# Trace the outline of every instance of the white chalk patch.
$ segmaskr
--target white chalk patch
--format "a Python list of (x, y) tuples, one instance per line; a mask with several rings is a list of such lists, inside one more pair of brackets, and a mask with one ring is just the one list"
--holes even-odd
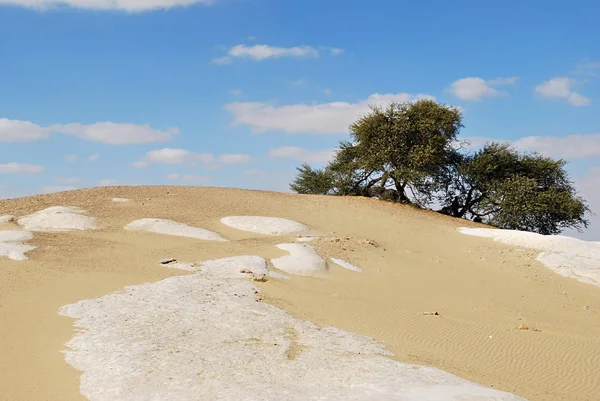
[(228, 258), (193, 263), (175, 262), (164, 264), (161, 263), (161, 266), (195, 272), (200, 271), (205, 275), (211, 275), (217, 277), (240, 278), (264, 275), (272, 278), (283, 279), (289, 279), (289, 277), (280, 273), (272, 271), (268, 268), (267, 264), (264, 258), (257, 256), (237, 256)]
[(312, 242), (318, 238), (316, 237), (299, 237), (294, 241), (299, 242)]
[(21, 242), (29, 240), (33, 238), (32, 232), (26, 231), (18, 231), (11, 230), (7, 231), (0, 231), (0, 258), (5, 256), (13, 260), (19, 261), (28, 259), (25, 253), (36, 248), (35, 246), (28, 245), (19, 243)]
[(334, 258), (330, 258), (330, 260), (341, 267), (345, 268), (345, 269), (357, 272), (361, 272), (363, 271), (362, 269), (343, 260)]
[(563, 276), (576, 279), (582, 282), (600, 286), (600, 243), (585, 241), (566, 236), (552, 235), (547, 236), (535, 233), (512, 230), (473, 228), (459, 228), (460, 232), (464, 234), (490, 238), (509, 245), (533, 249), (541, 251), (537, 259), (549, 268)]
[(17, 222), (26, 230), (34, 231), (57, 232), (75, 230), (87, 230), (96, 228), (95, 219), (85, 215), (86, 211), (77, 207), (71, 207), (55, 206), (37, 212), (33, 214), (20, 217)]
[(137, 400), (281, 400), (300, 401), (333, 400), (476, 401), (518, 401), (523, 399), (511, 394), (484, 387), (434, 368), (405, 364), (389, 358), (390, 352), (372, 339), (329, 327), (320, 328), (309, 322), (296, 319), (280, 308), (256, 301), (257, 287), (247, 280), (235, 278), (237, 269), (261, 270), (263, 265), (256, 256), (206, 261), (207, 271), (169, 278), (158, 282), (126, 287), (123, 291), (65, 306), (60, 309), (59, 314), (76, 319), (75, 326), (80, 329), (66, 345), (65, 360), (82, 373), (80, 385), (81, 394), (92, 401)]
[(269, 271), (265, 259), (258, 256), (237, 256), (235, 257), (231, 257), (201, 262), (200, 267), (202, 274), (210, 277), (221, 278), (243, 278), (248, 277), (248, 274), (269, 276)]
[(221, 223), (228, 226), (239, 230), (268, 235), (287, 235), (309, 231), (310, 231), (310, 228), (300, 223), (288, 219), (273, 217), (249, 216), (229, 216), (221, 219)]
[(224, 242), (229, 240), (224, 239), (217, 233), (201, 228), (194, 227), (181, 223), (166, 219), (144, 218), (130, 223), (124, 227), (126, 230), (135, 231), (143, 231), (167, 235), (193, 238), (210, 241), (220, 241)]
[(112, 202), (120, 203), (124, 203), (132, 201), (130, 200), (132, 199), (122, 198), (111, 198)]
[(276, 258), (270, 260), (276, 268), (287, 273), (295, 275), (310, 276), (317, 275), (327, 272), (327, 267), (326, 262), (320, 257), (318, 255), (312, 247), (304, 244), (281, 244), (277, 245), (278, 248), (289, 252), (291, 254)]
[(15, 221), (15, 216), (9, 215), (3, 215), (5, 216), (0, 216), (0, 224), (5, 224), (10, 223), (14, 221)]

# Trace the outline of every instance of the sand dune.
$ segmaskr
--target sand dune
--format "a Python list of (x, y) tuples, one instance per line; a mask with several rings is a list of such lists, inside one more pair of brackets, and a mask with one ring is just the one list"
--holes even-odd
[(579, 240), (574, 238), (563, 236), (544, 236), (539, 234), (508, 230), (462, 228), (458, 230), (465, 234), (490, 238), (511, 245), (534, 249), (541, 252), (536, 259), (562, 276), (573, 278), (586, 283), (600, 286), (600, 243)]
[[(171, 290), (175, 315), (189, 316), (185, 305), (208, 297), (206, 302), (232, 302), (229, 306), (269, 312), (282, 326), (257, 325), (259, 339), (271, 336), (269, 327), (280, 327), (272, 333), (282, 345), (271, 349), (274, 355), (292, 356), (305, 365), (299, 371), (289, 367), (287, 358), (273, 357), (273, 372), (290, 374), (289, 378), (263, 374), (262, 379), (248, 383), (248, 372), (238, 372), (208, 359), (205, 364), (237, 378), (231, 382), (208, 376), (202, 380), (215, 386), (249, 386), (265, 399), (281, 399), (277, 384), (296, 379), (296, 391), (327, 376), (327, 369), (313, 377), (307, 367), (331, 362), (330, 368), (342, 376), (331, 376), (331, 383), (344, 392), (343, 372), (353, 366), (367, 369), (351, 375), (358, 388), (387, 388), (377, 399), (394, 399), (395, 391), (413, 397), (459, 396), (479, 391), (509, 400), (512, 393), (529, 400), (598, 400), (600, 377), (596, 374), (600, 361), (600, 288), (562, 276), (536, 260), (539, 252), (461, 234), (457, 228), (481, 226), (406, 207), (365, 199), (304, 196), (229, 189), (171, 187), (111, 187), (0, 201), (0, 215), (27, 216), (59, 204), (77, 208), (75, 214), (94, 219), (94, 229), (57, 232), (45, 225), (27, 241), (29, 260), (0, 260), (0, 400), (83, 400), (81, 392), (91, 397), (104, 387), (136, 388), (131, 366), (152, 366), (152, 359), (139, 359), (131, 354), (140, 351), (148, 358), (158, 357), (168, 350), (151, 348), (173, 344), (165, 328), (177, 328), (167, 321), (170, 313), (150, 314)], [(316, 254), (337, 264), (316, 277), (293, 275), (287, 280), (260, 278), (278, 266), (274, 261), (292, 254), (276, 245), (292, 244), (309, 230), (316, 237), (309, 242)], [(128, 223), (149, 217), (168, 220), (216, 233), (230, 241), (212, 241), (168, 235), (147, 235), (123, 230)], [(271, 216), (302, 223), (304, 229), (282, 230), (245, 229), (221, 222), (227, 216)], [(329, 341), (319, 326), (345, 330), (340, 338), (356, 338), (366, 364), (356, 363), (341, 342), (320, 356), (319, 347)], [(77, 342), (94, 331), (75, 335), (73, 320), (57, 314), (59, 310), (99, 332), (95, 339), (110, 338), (114, 346), (78, 347)], [(179, 399), (210, 399), (209, 387), (187, 388), (193, 369), (175, 377)], [(130, 331), (134, 322), (116, 326), (112, 320), (129, 317), (145, 323), (146, 337), (158, 339), (137, 350), (126, 344), (138, 334)], [(111, 354), (123, 347), (119, 358), (123, 376), (113, 381), (97, 372), (110, 365)], [(237, 277), (218, 277), (229, 264), (222, 259), (245, 255), (256, 271), (248, 267), (229, 272)], [(433, 382), (420, 381), (418, 372), (408, 381), (404, 363), (434, 367), (450, 373), (419, 368), (432, 374)], [(165, 268), (158, 261), (168, 257), (196, 263), (189, 271)], [(210, 339), (205, 344), (216, 353), (194, 352), (204, 358), (226, 358), (216, 350), (228, 347)], [(293, 346), (285, 327), (302, 327), (306, 334), (298, 336), (301, 347)], [(261, 302), (237, 304), (236, 295), (253, 294), (257, 285)], [(90, 323), (97, 312), (127, 306), (123, 315), (104, 314), (99, 323)], [(434, 396), (430, 386), (443, 376), (450, 386)], [(362, 268), (362, 273), (341, 268), (336, 260)], [(7, 221), (0, 229), (13, 231), (26, 228)], [(186, 360), (174, 354), (168, 358), (179, 367)], [(383, 383), (368, 376), (369, 372), (393, 381)], [(375, 349), (393, 358), (368, 356)], [(129, 291), (140, 295), (118, 300)], [(194, 294), (200, 285), (218, 292), (211, 290)], [(130, 199), (130, 203), (112, 202), (113, 198)], [(364, 394), (339, 392), (347, 398)], [(202, 260), (217, 263), (203, 268)], [(235, 352), (249, 347), (239, 343)], [(173, 370), (160, 370), (160, 378)], [(181, 345), (199, 346), (187, 340)], [(377, 358), (385, 358), (385, 369)], [(241, 387), (230, 387), (232, 395)], [(107, 363), (94, 363), (104, 357)], [(183, 335), (179, 328), (172, 335)]]

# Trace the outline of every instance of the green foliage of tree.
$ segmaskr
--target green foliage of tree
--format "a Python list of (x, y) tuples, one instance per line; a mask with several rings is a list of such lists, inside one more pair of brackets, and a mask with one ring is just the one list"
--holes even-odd
[(455, 140), (462, 125), (462, 116), (457, 109), (438, 104), (430, 100), (422, 100), (412, 103), (393, 103), (385, 109), (373, 108), (371, 113), (361, 118), (349, 127), (356, 162), (364, 172), (378, 180), (380, 188), (384, 190), (390, 186), (395, 190), (397, 201), (410, 202), (409, 191), (416, 198), (428, 197), (430, 192), (430, 177), (436, 174), (444, 164), (445, 156)]
[(507, 144), (491, 143), (473, 155), (463, 155), (455, 157), (455, 164), (447, 168), (446, 185), (443, 198), (446, 213), (458, 217), (470, 216), (478, 218), (491, 225), (501, 228), (536, 232), (543, 234), (557, 234), (567, 228), (581, 229), (587, 227), (589, 223), (585, 216), (589, 209), (583, 199), (579, 197), (565, 170), (566, 162), (562, 160), (556, 160), (537, 154), (521, 154)]
[(375, 196), (381, 199), (412, 204), (430, 208), (435, 204), (442, 205), (440, 212), (456, 217), (471, 218), (501, 228), (529, 231), (545, 234), (556, 234), (567, 228), (581, 229), (589, 225), (584, 216), (590, 212), (584, 200), (579, 197), (565, 170), (566, 161), (544, 157), (538, 154), (521, 154), (506, 144), (491, 143), (472, 155), (462, 151), (457, 138), (462, 125), (462, 117), (459, 110), (430, 100), (420, 100), (415, 102), (394, 103), (385, 109), (375, 108), (350, 126), (351, 141), (342, 141), (335, 158), (322, 169), (313, 169), (306, 163), (298, 168), (298, 174), (289, 187), (296, 192), (306, 194), (320, 194), (350, 196)]
[(332, 178), (330, 173), (322, 169), (314, 169), (306, 163), (304, 163), (299, 167), (297, 168), (298, 174), (294, 180), (290, 185), (290, 188), (297, 193), (304, 194), (310, 194), (325, 195), (330, 194), (332, 187)]

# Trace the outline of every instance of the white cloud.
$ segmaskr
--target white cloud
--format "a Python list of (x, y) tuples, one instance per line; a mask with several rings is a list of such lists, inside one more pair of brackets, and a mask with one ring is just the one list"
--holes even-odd
[(251, 161), (251, 156), (244, 154), (226, 154), (216, 157), (212, 154), (206, 153), (195, 153), (184, 149), (164, 148), (147, 152), (143, 158), (137, 161), (132, 163), (132, 166), (138, 168), (144, 168), (154, 163), (176, 165), (186, 164), (187, 165), (196, 165), (201, 164), (208, 168), (215, 169), (214, 163), (218, 161), (225, 164), (242, 164)]
[(271, 149), (269, 152), (269, 156), (273, 157), (293, 159), (303, 162), (316, 163), (325, 163), (332, 159), (336, 153), (336, 149), (328, 150), (321, 150), (315, 151), (293, 146), (283, 147)]
[(331, 48), (329, 49), (331, 53), (331, 54), (335, 56), (343, 54), (345, 51), (344, 49), (338, 48)]
[(107, 186), (113, 186), (118, 185), (119, 181), (115, 179), (103, 179), (99, 181), (98, 182), (98, 186), (106, 187)]
[(590, 104), (592, 100), (570, 89), (577, 83), (574, 79), (567, 77), (555, 77), (536, 86), (535, 91), (544, 97), (558, 99), (564, 99), (574, 106), (586, 106)]
[(173, 135), (179, 133), (178, 128), (172, 128), (166, 131), (162, 131), (154, 129), (147, 124), (143, 125), (139, 125), (127, 123), (101, 122), (85, 125), (78, 123), (72, 123), (64, 125), (54, 125), (49, 128), (54, 132), (71, 135), (89, 140), (114, 145), (144, 144), (169, 141), (173, 139)]
[(327, 96), (331, 96), (332, 92), (333, 91), (329, 88), (327, 88), (323, 90), (323, 93)]
[(70, 177), (57, 177), (52, 180), (57, 183), (67, 184), (71, 184), (80, 182), (81, 180), (80, 178)]
[(557, 158), (575, 159), (592, 158), (600, 158), (600, 134), (590, 134), (586, 135), (571, 135), (564, 137), (542, 136), (532, 136), (521, 138), (513, 142), (513, 146), (522, 151), (536, 151), (550, 157)]
[(11, 162), (13, 163), (0, 164), (0, 174), (16, 174), (20, 173), (31, 174), (37, 174), (43, 172), (45, 168), (41, 165), (37, 165)]
[(510, 85), (514, 84), (518, 81), (518, 77), (500, 77), (495, 79), (487, 81), (488, 84), (492, 86), (506, 85)]
[(182, 164), (186, 160), (193, 158), (193, 153), (189, 151), (182, 149), (165, 148), (157, 150), (151, 151), (146, 154), (146, 158), (149, 162), (171, 164)]
[(149, 165), (153, 163), (168, 164), (187, 164), (194, 165), (199, 162), (203, 164), (209, 164), (213, 163), (215, 159), (213, 155), (201, 153), (194, 153), (184, 149), (164, 148), (147, 152), (145, 156), (140, 160), (132, 163), (132, 166), (139, 168), (147, 167)]
[(265, 103), (255, 102), (236, 102), (225, 105), (225, 109), (232, 113), (234, 118), (233, 125), (249, 125), (255, 133), (260, 133), (271, 131), (281, 131), (289, 133), (339, 134), (348, 132), (348, 126), (363, 115), (370, 111), (369, 106), (386, 106), (393, 102), (405, 102), (423, 98), (434, 99), (434, 97), (425, 95), (413, 95), (405, 93), (397, 94), (373, 94), (366, 99), (357, 103), (339, 102), (324, 103), (311, 105), (307, 104), (299, 104), (279, 106), (273, 106)]
[(501, 142), (511, 144), (515, 149), (525, 152), (537, 152), (549, 157), (555, 158), (572, 159), (600, 158), (600, 134), (588, 134), (584, 135), (578, 134), (574, 134), (563, 137), (549, 136), (530, 136), (524, 137), (514, 140), (494, 139), (483, 137), (473, 137), (459, 138), (470, 142), (469, 148), (474, 149), (480, 148), (489, 142)]
[(89, 140), (115, 145), (142, 144), (158, 142), (170, 141), (174, 135), (179, 133), (178, 128), (171, 128), (165, 131), (156, 130), (148, 125), (139, 125), (127, 123), (101, 122), (86, 125), (80, 123), (56, 124), (48, 127), (44, 127), (28, 121), (12, 120), (4, 118), (0, 118), (0, 142), (26, 142), (47, 139), (51, 133), (58, 133), (77, 136)]
[[(0, 118), (0, 142), (27, 142), (47, 139), (50, 135), (49, 130), (31, 122), (18, 120), (11, 120), (4, 118)], [(0, 0), (1, 5), (2, 0)]]
[(70, 186), (44, 186), (41, 192), (46, 194), (73, 190), (77, 189), (76, 187)]
[(585, 76), (594, 77), (598, 75), (598, 71), (600, 71), (600, 61), (595, 61), (586, 60), (579, 63), (572, 72), (573, 75), (581, 75)]
[(243, 45), (237, 45), (228, 50), (228, 55), (232, 57), (237, 57), (248, 58), (259, 61), (270, 58), (291, 57), (318, 57), (319, 53), (316, 49), (310, 46), (299, 46), (287, 48), (281, 47), (276, 47), (265, 45), (255, 45), (250, 47)]
[[(265, 45), (255, 45), (249, 46), (240, 44), (232, 47), (228, 50), (226, 56), (213, 59), (213, 62), (220, 65), (227, 65), (232, 63), (235, 58), (239, 58), (248, 59), (256, 61), (262, 61), (268, 59), (280, 58), (284, 57), (293, 58), (318, 58), (320, 54), (318, 50), (311, 46), (280, 47)], [(338, 49), (330, 48), (333, 55), (341, 54), (342, 49)]]
[(241, 90), (230, 90), (230, 94), (234, 96), (241, 96), (243, 93), (243, 91)]
[(240, 164), (247, 163), (251, 161), (251, 156), (246, 154), (225, 154), (218, 157), (219, 161), (225, 164)]
[(99, 10), (120, 10), (130, 12), (140, 12), (159, 9), (169, 9), (175, 7), (182, 7), (197, 4), (209, 5), (213, 4), (218, 0), (0, 0), (0, 4), (14, 5), (29, 8), (40, 10), (50, 10), (62, 6), (67, 6), (75, 8)]
[[(80, 160), (79, 156), (75, 155), (66, 155), (62, 158), (66, 161), (72, 163), (76, 162)], [(85, 157), (85, 161), (90, 162), (95, 161), (99, 159), (99, 155), (97, 154), (93, 154), (86, 158)]]
[(167, 179), (174, 181), (190, 182), (201, 183), (206, 183), (211, 181), (211, 177), (205, 176), (200, 176), (189, 174), (185, 174), (181, 175), (181, 174), (174, 173), (169, 175), (168, 174)]
[(451, 84), (448, 90), (455, 96), (463, 100), (472, 101), (478, 101), (488, 97), (494, 97), (503, 96), (507, 94), (506, 92), (500, 91), (494, 88), (494, 86), (509, 85), (516, 83), (518, 77), (497, 78), (492, 80), (487, 81), (478, 77), (468, 77), (457, 80)]

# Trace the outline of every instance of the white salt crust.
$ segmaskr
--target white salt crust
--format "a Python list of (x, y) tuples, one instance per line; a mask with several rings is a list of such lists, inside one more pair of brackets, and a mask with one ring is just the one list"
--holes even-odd
[(8, 231), (0, 231), (0, 257), (7, 257), (10, 259), (20, 261), (29, 259), (25, 254), (25, 253), (36, 248), (35, 246), (23, 244), (21, 242), (29, 240), (33, 238), (32, 232), (24, 231), (6, 230)]
[(289, 255), (285, 255), (281, 257), (270, 259), (275, 268), (290, 274), (304, 276), (312, 276), (321, 275), (327, 271), (327, 265), (324, 259), (319, 256), (311, 246), (303, 244), (290, 243), (286, 244), (281, 244), (277, 245), (278, 248), (289, 252)]
[(515, 401), (523, 399), (511, 394), (484, 387), (437, 369), (401, 363), (387, 357), (392, 355), (381, 345), (371, 339), (330, 327), (320, 328), (309, 322), (297, 319), (281, 309), (256, 301), (258, 289), (247, 280), (238, 278), (240, 268), (250, 271), (262, 271), (265, 262), (261, 258), (244, 256), (206, 262), (198, 273), (170, 278), (158, 282), (127, 287), (122, 291), (64, 306), (58, 313), (76, 319), (74, 324), (79, 330), (66, 345), (65, 358), (74, 368), (83, 372), (80, 384), (81, 393), (91, 401), (140, 400), (188, 401), (193, 400), (314, 401), (319, 400), (486, 401)]
[(310, 228), (300, 223), (288, 219), (273, 217), (251, 216), (229, 216), (221, 219), (221, 223), (228, 226), (239, 230), (268, 235), (288, 235), (310, 231)]
[(289, 279), (290, 277), (280, 273), (270, 270), (264, 258), (257, 256), (238, 256), (234, 257), (226, 258), (205, 262), (192, 263), (174, 262), (160, 265), (164, 267), (179, 269), (194, 272), (202, 271), (202, 274), (208, 276), (221, 276), (226, 272), (228, 277), (237, 278), (242, 278), (246, 277), (250, 274), (256, 277), (263, 275), (268, 277), (280, 279)]
[(13, 222), (15, 220), (15, 216), (9, 215), (3, 215), (5, 216), (0, 216), (0, 224), (5, 224)]
[(86, 211), (77, 207), (72, 207), (54, 206), (37, 212), (30, 215), (23, 216), (18, 219), (18, 224), (22, 226), (25, 230), (32, 231), (58, 232), (62, 231), (79, 230), (88, 230), (96, 228), (95, 218), (84, 215)]
[(130, 200), (132, 199), (122, 198), (113, 198), (111, 199), (113, 202), (120, 203), (124, 203), (132, 201)]
[(541, 251), (537, 259), (549, 268), (562, 276), (573, 278), (585, 283), (600, 286), (600, 243), (585, 241), (570, 237), (555, 235), (546, 236), (541, 234), (511, 230), (472, 228), (459, 228), (460, 232), (464, 234), (490, 238), (509, 245), (533, 249)]
[(217, 233), (201, 228), (194, 227), (181, 223), (166, 219), (144, 218), (132, 222), (125, 226), (125, 230), (134, 231), (142, 231), (167, 235), (193, 238), (210, 241), (218, 241), (224, 242), (229, 241), (223, 238)]
[(294, 241), (299, 242), (312, 242), (316, 240), (318, 238), (316, 237), (299, 237)]
[(334, 258), (330, 258), (330, 260), (341, 267), (345, 268), (345, 269), (357, 272), (361, 272), (364, 271), (360, 268), (341, 259)]

